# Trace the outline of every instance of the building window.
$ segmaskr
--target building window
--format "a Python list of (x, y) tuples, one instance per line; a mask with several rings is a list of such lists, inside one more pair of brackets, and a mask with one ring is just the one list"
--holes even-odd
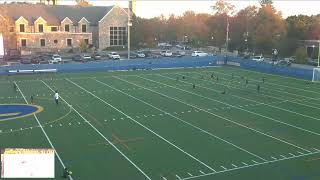
[(45, 47), (45, 39), (40, 39), (40, 45), (41, 47)]
[(127, 40), (127, 36), (126, 27), (110, 27), (110, 46), (121, 46), (126, 45)]
[(89, 39), (84, 39), (84, 43), (88, 45), (89, 43)]
[(65, 26), (65, 32), (70, 32), (70, 26), (71, 25), (67, 24)]
[(87, 32), (87, 27), (84, 23), (82, 26), (82, 31), (83, 33)]
[(25, 32), (25, 25), (24, 24), (20, 24), (20, 32)]
[(58, 30), (58, 28), (56, 27), (51, 27), (51, 32), (57, 32)]
[(44, 32), (44, 29), (43, 24), (39, 24), (38, 27), (38, 31), (40, 32)]
[(54, 40), (54, 44), (57, 44), (58, 42), (58, 40)]
[(26, 47), (27, 45), (27, 40), (25, 39), (21, 39), (21, 47)]
[(67, 39), (67, 46), (71, 47), (72, 45), (72, 39)]
[(14, 32), (14, 27), (10, 27), (9, 30), (9, 32)]

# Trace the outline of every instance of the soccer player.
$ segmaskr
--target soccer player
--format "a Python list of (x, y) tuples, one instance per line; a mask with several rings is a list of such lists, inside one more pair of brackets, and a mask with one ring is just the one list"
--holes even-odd
[(212, 80), (214, 78), (214, 74), (212, 72), (211, 76)]
[(54, 96), (55, 102), (57, 106), (59, 102), (59, 95), (57, 90), (56, 89)]
[(219, 77), (217, 75), (216, 79), (217, 83), (219, 81)]
[(17, 87), (16, 83), (13, 83), (13, 88), (15, 92), (17, 91)]
[(224, 91), (220, 94), (226, 94), (226, 89), (224, 89)]
[(72, 171), (68, 170), (68, 168), (65, 168), (63, 174), (63, 178), (67, 178), (72, 175)]
[(32, 94), (30, 97), (31, 104), (34, 104), (34, 99)]
[(182, 76), (182, 79), (185, 79), (185, 76)]
[(260, 84), (257, 84), (257, 92), (260, 93)]
[(193, 84), (193, 88), (194, 90), (196, 86), (194, 85), (196, 84)]
[(265, 81), (265, 77), (263, 77), (262, 80), (263, 84)]
[(245, 83), (246, 87), (248, 84), (248, 78), (246, 78)]

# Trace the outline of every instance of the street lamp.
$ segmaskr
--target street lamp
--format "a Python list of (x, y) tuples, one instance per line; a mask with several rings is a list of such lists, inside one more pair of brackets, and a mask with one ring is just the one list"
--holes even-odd
[(315, 45), (312, 45), (313, 50), (312, 51), (311, 57), (313, 60), (314, 55), (314, 51)]
[(320, 67), (320, 41), (317, 42), (319, 43), (318, 50), (318, 67)]

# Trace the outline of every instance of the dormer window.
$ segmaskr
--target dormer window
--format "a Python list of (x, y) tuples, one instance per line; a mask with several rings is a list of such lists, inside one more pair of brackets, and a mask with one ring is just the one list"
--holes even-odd
[(70, 32), (70, 25), (69, 24), (65, 24), (65, 29), (64, 27), (65, 31), (66, 32)]
[(83, 23), (81, 30), (82, 28), (82, 32), (85, 33), (87, 32), (87, 26), (84, 24)]
[(20, 32), (25, 32), (25, 25), (24, 24), (20, 24)]
[(40, 32), (44, 32), (44, 28), (43, 24), (39, 24), (38, 27), (38, 31)]

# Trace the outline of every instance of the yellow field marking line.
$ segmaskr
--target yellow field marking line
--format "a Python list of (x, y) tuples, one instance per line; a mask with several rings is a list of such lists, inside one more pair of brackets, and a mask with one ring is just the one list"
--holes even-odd
[(80, 111), (86, 114), (100, 126), (103, 127), (103, 124), (92, 115), (89, 113), (85, 111), (84, 112), (82, 106), (81, 108), (78, 104), (74, 105), (76, 106), (81, 110), (83, 111)]
[(0, 114), (0, 118), (1, 117), (14, 116), (20, 114), (22, 112), (18, 112), (16, 113), (12, 113)]
[(130, 147), (128, 146), (126, 142), (117, 137), (116, 134), (112, 133), (112, 136), (116, 141), (117, 142), (127, 149), (127, 150), (131, 151)]
[(309, 162), (320, 160), (320, 156), (319, 158), (315, 158), (306, 160), (304, 161)]

